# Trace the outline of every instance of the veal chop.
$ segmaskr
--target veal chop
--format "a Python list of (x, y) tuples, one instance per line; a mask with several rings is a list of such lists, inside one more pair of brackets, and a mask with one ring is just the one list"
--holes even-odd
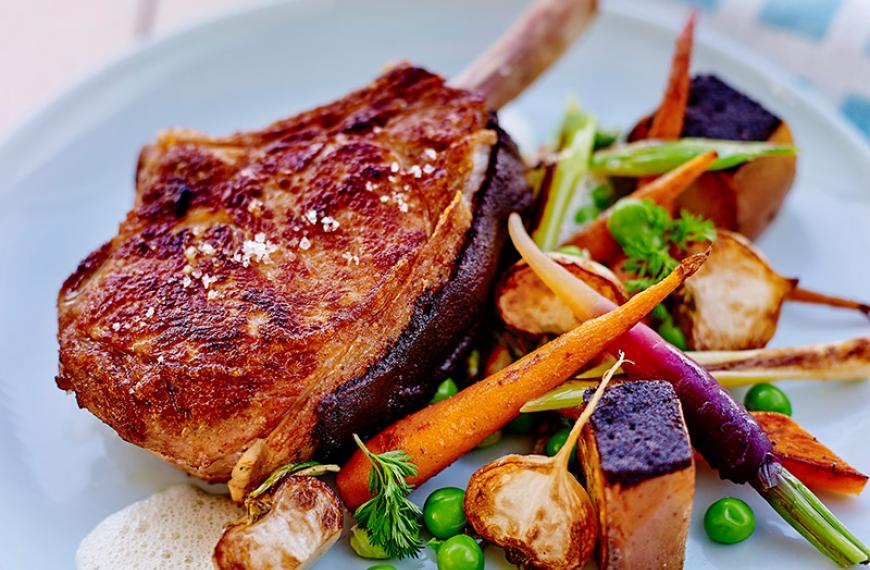
[(446, 86), (439, 76), (403, 64), (343, 99), (259, 130), (217, 139), (184, 130), (168, 130), (140, 153), (135, 204), (116, 236), (87, 257), (63, 285), (59, 297), (60, 386), (125, 438), (207, 480), (227, 480), (243, 452), (249, 451), (236, 476), (256, 479), (281, 463), (336, 452), (354, 432), (368, 433), (426, 400), (473, 324), (494, 276), (509, 212), (523, 208), (530, 198), (517, 152), (479, 95)]
[(58, 300), (60, 363), (57, 384), (124, 437), (205, 480), (228, 480), (235, 500), (283, 462), (339, 456), (357, 432), (364, 436), (427, 401), (437, 383), (465, 351), (498, 266), (508, 213), (526, 208), (531, 200), (517, 148), (497, 124), (495, 111), (522, 92), (570, 46), (597, 13), (595, 0), (535, 0), (520, 20), (448, 85), (441, 77), (408, 65), (398, 65), (371, 84), (337, 101), (256, 131), (215, 138), (185, 130), (167, 130), (139, 155), (134, 206), (114, 238), (87, 257), (61, 287)]

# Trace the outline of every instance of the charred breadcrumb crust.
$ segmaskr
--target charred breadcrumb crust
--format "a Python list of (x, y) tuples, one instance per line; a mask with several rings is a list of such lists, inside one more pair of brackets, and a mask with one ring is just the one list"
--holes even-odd
[(782, 121), (766, 109), (762, 105), (735, 89), (715, 75), (697, 75), (692, 80), (689, 100), (687, 107), (682, 136), (741, 141), (767, 141)]
[[(782, 123), (781, 119), (774, 115), (759, 103), (745, 95), (714, 75), (698, 75), (693, 78), (687, 107), (682, 136), (737, 141), (767, 141)], [(652, 122), (652, 113), (639, 121), (629, 134), (628, 141), (645, 139)], [(618, 179), (627, 183), (633, 187), (634, 179)]]
[(531, 194), (524, 180), (524, 167), (514, 142), (498, 127), (494, 114), (489, 128), (497, 129), (499, 140), (491, 157), (483, 190), (476, 195), (474, 221), (451, 279), (442, 289), (417, 300), (411, 322), (386, 356), (368, 370), (364, 376), (345, 384), (322, 400), (319, 409), (319, 422), (315, 432), (320, 441), (318, 455), (326, 459), (343, 458), (348, 451), (352, 433), (371, 435), (396, 419), (424, 406), (432, 396), (445, 371), (449, 370), (463, 354), (483, 312), (483, 306), (497, 278), (498, 263), (506, 237), (507, 217), (514, 211), (523, 212), (531, 206)]
[[(617, 383), (607, 389), (588, 422), (594, 431), (604, 475), (609, 482), (629, 487), (649, 479), (684, 469), (692, 463), (692, 450), (686, 433), (678, 399), (672, 386), (664, 381), (639, 380)], [(587, 390), (583, 398), (587, 403), (591, 400), (594, 390)]]

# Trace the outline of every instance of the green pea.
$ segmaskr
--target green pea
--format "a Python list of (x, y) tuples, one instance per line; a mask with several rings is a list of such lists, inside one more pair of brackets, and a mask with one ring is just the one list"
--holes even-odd
[(484, 558), (483, 551), (474, 539), (467, 535), (463, 534), (459, 534), (450, 538), (441, 544), (437, 550), (437, 566), (438, 570), (482, 570), (484, 567)]
[(382, 547), (371, 544), (369, 536), (367, 532), (364, 528), (354, 525), (351, 530), (350, 535), (350, 546), (357, 556), (367, 559), (381, 560), (390, 558), (390, 556), (386, 553)]
[(584, 258), (588, 258), (589, 256), (588, 251), (585, 250), (573, 245), (567, 245), (556, 248), (556, 252), (577, 257)]
[(657, 321), (663, 322), (672, 319), (670, 313), (665, 305), (660, 303), (661, 304), (656, 305), (650, 313), (651, 316)]
[(662, 322), (658, 327), (657, 331), (662, 338), (681, 350), (688, 350), (688, 345), (687, 340), (681, 329), (674, 323), (672, 319), (669, 319)]
[(615, 193), (611, 185), (606, 183), (602, 183), (593, 188), (590, 193), (594, 206), (600, 210), (604, 210), (613, 204), (616, 198)]
[(600, 210), (593, 205), (585, 205), (576, 210), (574, 219), (576, 224), (581, 225), (593, 220), (600, 214)]
[(704, 517), (704, 528), (710, 539), (716, 542), (724, 544), (733, 544), (743, 541), (753, 533), (755, 528), (755, 518), (752, 509), (742, 500), (731, 497), (726, 497), (714, 502), (707, 510)]
[(464, 490), (454, 487), (446, 487), (434, 491), (427, 499), (424, 505), (423, 512), (424, 524), (431, 534), (440, 539), (446, 539), (462, 532), (467, 524), (463, 506), (465, 494)]
[(455, 382), (450, 378), (448, 378), (440, 383), (430, 403), (433, 404), (446, 399), (454, 395), (458, 392), (458, 388)]
[(743, 402), (748, 411), (763, 411), (778, 412), (790, 416), (792, 413), (792, 409), (789, 399), (782, 390), (770, 384), (762, 383), (754, 386), (748, 391)]
[(497, 431), (492, 434), (483, 440), (477, 447), (478, 449), (482, 449), (490, 447), (500, 442), (502, 438), (502, 431)]
[(616, 241), (623, 244), (639, 233), (648, 231), (648, 225), (646, 208), (641, 201), (633, 199), (623, 199), (615, 204), (607, 221), (607, 225), (610, 232)]
[(520, 413), (517, 417), (506, 425), (504, 429), (509, 433), (516, 434), (526, 434), (532, 432), (535, 428), (537, 424), (537, 420), (533, 413)]
[[(568, 428), (562, 428), (553, 434), (548, 440), (546, 444), (545, 451), (548, 456), (555, 456), (562, 448), (566, 442), (571, 430)], [(577, 448), (575, 444), (569, 460), (569, 466), (573, 471), (577, 466)]]
[(547, 455), (552, 457), (557, 454), (564, 445), (570, 432), (570, 428), (562, 428), (553, 434), (547, 441), (545, 450)]

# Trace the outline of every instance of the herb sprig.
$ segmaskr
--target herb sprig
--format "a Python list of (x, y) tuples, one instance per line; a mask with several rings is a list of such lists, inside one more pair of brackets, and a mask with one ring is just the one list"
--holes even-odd
[(714, 240), (716, 235), (713, 222), (686, 210), (682, 210), (679, 219), (672, 221), (668, 231), (668, 238), (672, 244), (681, 250), (685, 251), (689, 243), (693, 242), (710, 241)]
[[(648, 200), (623, 199), (615, 205), (607, 222), (610, 233), (621, 246), (627, 258), (623, 267), (635, 277), (625, 282), (626, 289), (632, 293), (646, 289), (665, 278), (680, 263), (671, 255), (675, 250), (684, 252), (692, 242), (712, 241), (715, 237), (715, 228), (712, 222), (683, 210), (678, 219), (673, 219), (665, 209)], [(665, 306), (660, 304), (651, 313), (657, 324), (657, 330), (664, 339), (683, 350), (688, 348), (686, 337)]]
[(622, 200), (615, 208), (608, 222), (608, 227), (613, 237), (621, 246), (627, 258), (623, 266), (626, 271), (634, 274), (634, 278), (626, 282), (627, 289), (632, 293), (645, 289), (666, 277), (679, 263), (672, 255), (672, 250), (685, 251), (691, 242), (715, 240), (715, 228), (712, 222), (684, 210), (678, 219), (672, 219), (665, 209), (648, 200)]
[(353, 439), (371, 463), (369, 475), (369, 489), (372, 497), (356, 509), (354, 516), (359, 525), (367, 531), (371, 544), (381, 547), (392, 558), (400, 558), (415, 557), (423, 546), (420, 536), (421, 527), (419, 520), (421, 509), (406, 497), (414, 488), (406, 482), (406, 477), (417, 475), (417, 466), (411, 461), (412, 457), (402, 450), (393, 450), (378, 454), (372, 453), (355, 433)]

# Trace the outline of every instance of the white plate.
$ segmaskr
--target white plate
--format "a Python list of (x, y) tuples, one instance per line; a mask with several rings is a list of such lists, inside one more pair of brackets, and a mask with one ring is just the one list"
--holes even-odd
[[(3, 460), (0, 502), (5, 510), (0, 538), (0, 568), (69, 568), (79, 540), (104, 516), (186, 476), (120, 439), (56, 388), (55, 296), (61, 282), (87, 253), (111, 236), (131, 203), (136, 152), (162, 127), (181, 124), (215, 134), (258, 126), (336, 97), (374, 77), (384, 63), (405, 58), (449, 75), (456, 72), (509, 24), (526, 2), (518, 0), (445, 0), (424, 3), (382, 0), (303, 1), (267, 5), (226, 17), (148, 45), (103, 70), (45, 109), (0, 147), (0, 456)], [(694, 69), (715, 71), (791, 121), (801, 152), (799, 179), (781, 214), (759, 243), (782, 273), (801, 276), (807, 285), (854, 297), (868, 297), (870, 234), (870, 151), (828, 106), (794, 88), (781, 72), (702, 27)], [(567, 95), (574, 93), (608, 125), (625, 127), (657, 102), (681, 16), (645, 5), (614, 2), (574, 51), (514, 106), (542, 140), (557, 124)], [(688, 568), (824, 567), (824, 561), (749, 490), (722, 482), (702, 467), (687, 558)], [(870, 472), (868, 383), (787, 386), (798, 421), (860, 469)], [(788, 305), (775, 344), (823, 341), (870, 333), (867, 321), (849, 312)], [(708, 503), (724, 494), (746, 498), (757, 512), (758, 529), (750, 541), (731, 547), (719, 547), (706, 539), (699, 521)], [(522, 450), (526, 444), (512, 439), (496, 449), (474, 452), (413, 495), (420, 502), (429, 490), (448, 484), (463, 486), (475, 466), (509, 450)], [(859, 499), (824, 496), (831, 508), (863, 538), (870, 541), (870, 493)], [(319, 566), (367, 567), (343, 545), (333, 550)], [(491, 548), (492, 566), (504, 565), (502, 554)], [(406, 567), (434, 566), (425, 558)]]

